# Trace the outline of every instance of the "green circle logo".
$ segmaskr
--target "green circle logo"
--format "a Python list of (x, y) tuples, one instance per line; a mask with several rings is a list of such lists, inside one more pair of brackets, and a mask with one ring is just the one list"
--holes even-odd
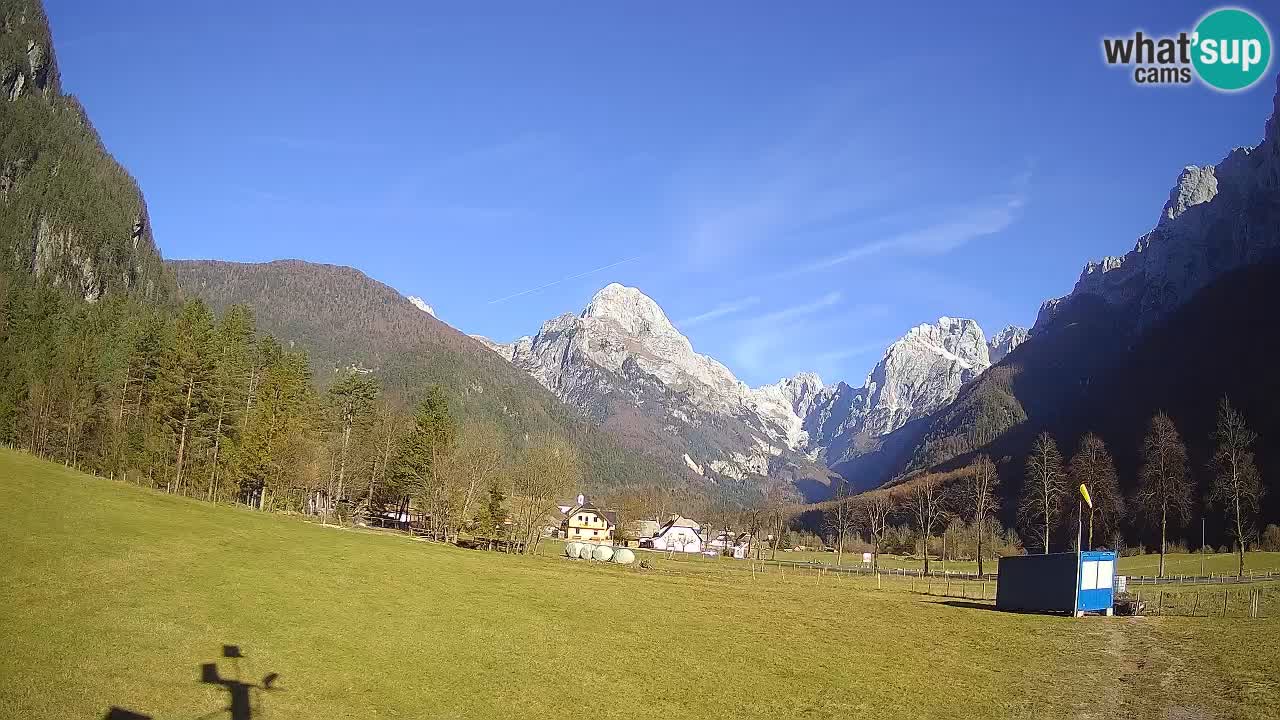
[(1267, 29), (1258, 18), (1246, 11), (1234, 8), (1223, 8), (1206, 15), (1195, 28), (1193, 39), (1194, 47), (1192, 61), (1200, 78), (1209, 85), (1222, 91), (1234, 91), (1248, 88), (1261, 78), (1268, 68), (1271, 56), (1271, 40)]

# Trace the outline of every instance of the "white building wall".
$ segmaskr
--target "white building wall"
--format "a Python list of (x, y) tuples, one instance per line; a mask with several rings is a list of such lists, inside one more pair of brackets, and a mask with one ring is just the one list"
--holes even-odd
[(691, 553), (698, 553), (702, 551), (702, 541), (694, 529), (685, 527), (672, 527), (666, 534), (653, 538), (653, 547), (657, 550), (672, 550)]

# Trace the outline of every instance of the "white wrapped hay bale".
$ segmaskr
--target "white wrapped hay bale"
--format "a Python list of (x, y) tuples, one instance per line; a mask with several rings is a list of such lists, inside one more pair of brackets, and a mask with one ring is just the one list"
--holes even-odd
[(610, 546), (606, 545), (600, 545), (595, 547), (592, 553), (593, 560), (604, 562), (609, 562), (615, 553), (614, 549)]
[(627, 548), (618, 548), (612, 555), (612, 561), (619, 564), (627, 565), (633, 563), (635, 559), (635, 556), (633, 551)]
[(590, 543), (579, 543), (578, 558), (586, 560), (591, 560), (593, 547)]
[(572, 559), (578, 558), (582, 543), (574, 542), (570, 542), (565, 545), (564, 552), (565, 556)]

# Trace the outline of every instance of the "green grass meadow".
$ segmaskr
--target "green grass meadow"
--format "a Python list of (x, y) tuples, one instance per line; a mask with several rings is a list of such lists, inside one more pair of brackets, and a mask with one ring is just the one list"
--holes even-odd
[(906, 583), (800, 572), (750, 572), (751, 563), (655, 560), (650, 570), (563, 559), (547, 553), (525, 557), (454, 548), (390, 534), (325, 527), (295, 518), (212, 505), (86, 476), (9, 451), (0, 451), (0, 639), (0, 718), (96, 718), (115, 705), (163, 720), (225, 717), (226, 692), (200, 682), (200, 663), (217, 661), (224, 676), (235, 666), (219, 657), (222, 644), (239, 644), (246, 657), (238, 663), (245, 677), (279, 672), (278, 690), (263, 696), (256, 718), (650, 718), (676, 715), (701, 718), (991, 717), (1194, 718), (1274, 717), (1280, 702), (1280, 618), (1071, 618), (996, 612), (987, 603), (912, 593)]
[[(1195, 553), (1168, 553), (1166, 557), (1166, 576), (1201, 575), (1202, 555)], [(1156, 576), (1159, 565), (1159, 554), (1147, 554), (1119, 558), (1118, 574)], [(836, 553), (812, 550), (778, 551), (774, 556), (780, 562), (836, 564)], [(1238, 560), (1234, 553), (1206, 553), (1203, 559), (1204, 574), (1236, 575)], [(1249, 552), (1246, 556), (1246, 572), (1280, 572), (1280, 552)], [(880, 567), (886, 570), (908, 569), (921, 570), (923, 562), (919, 557), (882, 554), (879, 559)], [(977, 573), (977, 561), (949, 560), (945, 563), (935, 557), (931, 561), (931, 573), (941, 573), (945, 570), (962, 573)], [(845, 554), (842, 565), (861, 566), (861, 555)], [(998, 561), (984, 563), (984, 572), (995, 573), (998, 567)], [(762, 556), (769, 559), (770, 553), (766, 550)]]

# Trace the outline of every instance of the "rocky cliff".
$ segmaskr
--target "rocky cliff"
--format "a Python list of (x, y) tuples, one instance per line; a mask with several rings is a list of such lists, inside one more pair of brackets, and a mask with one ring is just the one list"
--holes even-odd
[(1280, 183), (1280, 91), (1273, 100), (1274, 112), (1265, 124), (1263, 140), (1255, 147), (1234, 148), (1217, 166), (1186, 166), (1179, 176), (1151, 231), (1139, 238), (1133, 250), (1122, 256), (1087, 263), (1070, 295), (1048, 301), (1041, 308), (1033, 333), (1050, 326), (1066, 299), (1091, 294), (1104, 300), (1113, 312), (1119, 313), (1137, 333), (1151, 327), (1219, 276), (1232, 270), (1275, 258), (1280, 250), (1280, 207), (1274, 199)]
[(136, 182), (107, 152), (79, 102), (63, 92), (49, 28), (43, 9), (36, 0), (0, 0), (0, 137), (0, 268), (31, 274), (92, 301), (109, 292), (131, 293), (161, 301), (174, 293), (173, 280), (165, 270), (154, 241), (145, 203)]
[[(545, 322), (537, 334), (504, 344), (478, 338), (505, 359), (531, 375), (565, 401), (583, 409), (600, 425), (643, 425), (695, 470), (740, 480), (755, 475), (782, 474), (794, 477), (821, 474), (825, 467), (874, 446), (876, 439), (953, 401), (962, 386), (990, 366), (988, 342), (973, 320), (943, 317), (936, 323), (919, 325), (890, 346), (860, 388), (841, 382), (828, 386), (814, 373), (806, 372), (757, 388), (749, 388), (721, 363), (694, 350), (690, 341), (674, 327), (658, 304), (638, 289), (612, 284), (599, 291), (579, 315), (566, 314)], [(1013, 327), (999, 339), (1000, 353), (1015, 347), (1026, 332)]]

